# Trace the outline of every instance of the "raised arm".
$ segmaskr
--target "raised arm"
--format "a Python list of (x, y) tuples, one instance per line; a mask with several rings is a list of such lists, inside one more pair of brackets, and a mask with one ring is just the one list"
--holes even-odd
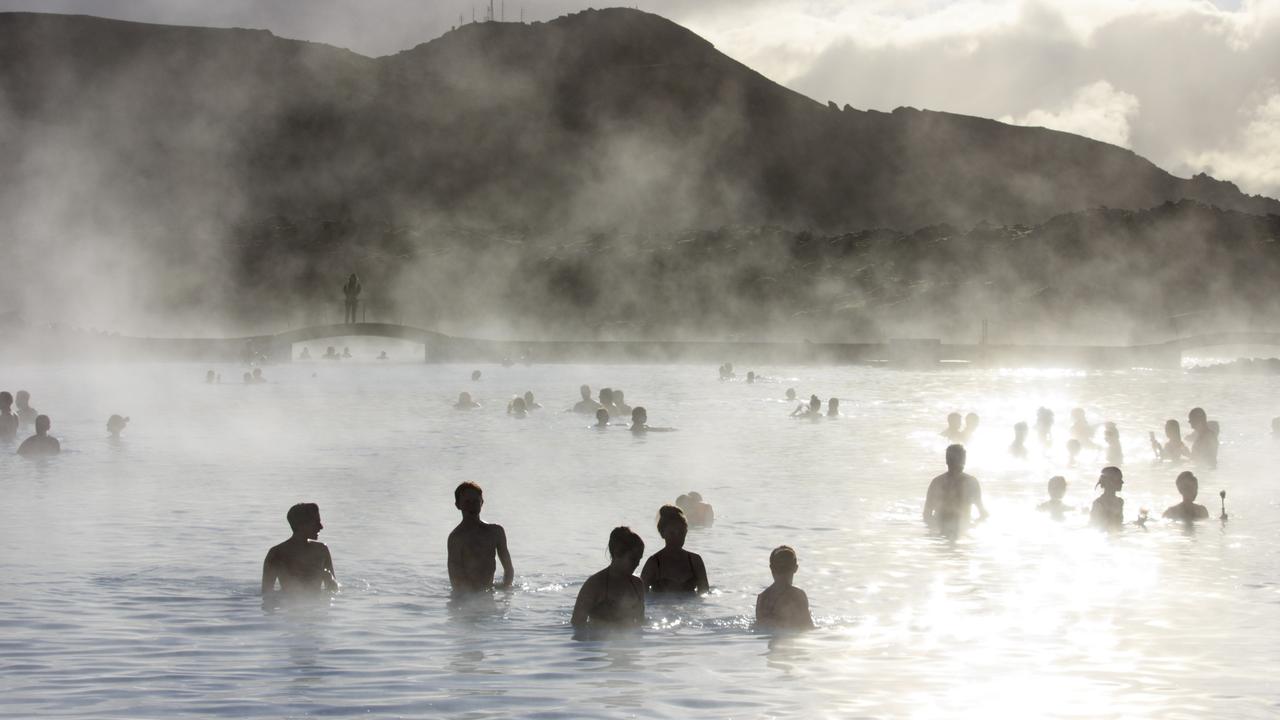
[(495, 526), (496, 534), (496, 549), (499, 560), (503, 568), (503, 573), (502, 588), (511, 588), (514, 576), (514, 570), (507, 544), (507, 539), (504, 528), (500, 526)]

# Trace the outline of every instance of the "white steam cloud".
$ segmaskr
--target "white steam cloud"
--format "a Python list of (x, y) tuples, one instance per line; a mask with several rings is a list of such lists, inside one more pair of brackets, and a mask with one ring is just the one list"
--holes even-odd
[(1139, 113), (1140, 103), (1136, 96), (1115, 88), (1104, 79), (1085, 86), (1076, 91), (1065, 106), (1057, 109), (1036, 109), (1018, 117), (1005, 116), (999, 119), (1006, 123), (1047, 128), (1076, 134), (1124, 147), (1130, 147), (1130, 122)]

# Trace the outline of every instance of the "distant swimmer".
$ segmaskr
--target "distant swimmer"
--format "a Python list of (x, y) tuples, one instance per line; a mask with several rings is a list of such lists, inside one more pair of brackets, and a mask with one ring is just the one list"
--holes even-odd
[(652, 427), (647, 424), (647, 410), (643, 407), (635, 407), (631, 412), (632, 422), (629, 428), (631, 432), (639, 434), (650, 432), (667, 432), (674, 431), (676, 428), (666, 427)]
[(756, 377), (755, 373), (752, 371), (747, 372), (746, 380), (747, 384), (754, 384)]
[(963, 472), (967, 454), (963, 445), (953, 443), (946, 450), (947, 471), (933, 479), (929, 485), (923, 510), (923, 521), (933, 529), (951, 535), (961, 532), (972, 522), (972, 507), (979, 511), (979, 521), (986, 519), (988, 514), (982, 501), (980, 485), (976, 478)]
[(1205, 411), (1198, 407), (1191, 410), (1188, 417), (1189, 424), (1192, 428), (1190, 457), (1193, 463), (1200, 467), (1211, 468), (1216, 468), (1219, 445), (1219, 424), (1215, 421), (1208, 421)]
[(626, 404), (623, 390), (615, 388), (612, 392), (612, 404), (614, 413), (621, 416), (625, 416), (631, 413), (633, 408)]
[(818, 418), (823, 417), (821, 399), (812, 394), (807, 405), (800, 405), (791, 413), (791, 417), (812, 418)]
[(798, 570), (798, 559), (794, 548), (784, 545), (774, 549), (769, 555), (769, 567), (775, 582), (757, 596), (755, 613), (757, 627), (763, 629), (800, 630), (812, 629), (814, 626), (806, 593), (793, 585), (794, 576)]
[(596, 423), (592, 427), (599, 429), (607, 428), (609, 425), (610, 416), (607, 410), (601, 408), (596, 411)]
[(214, 370), (211, 369), (206, 372), (205, 380), (207, 384), (214, 384), (216, 377)]
[(247, 371), (243, 373), (242, 380), (244, 384), (253, 384), (254, 380), (252, 374)]
[(0, 442), (12, 442), (16, 440), (17, 433), (19, 422), (18, 416), (12, 412), (13, 398), (12, 394), (7, 391), (0, 391)]
[(731, 363), (725, 363), (719, 367), (719, 378), (722, 382), (736, 378), (736, 374)]
[[(785, 400), (794, 402), (796, 400), (797, 396), (796, 390), (793, 388), (787, 388), (785, 395)], [(1280, 418), (1276, 419), (1280, 421)]]
[(263, 375), (261, 368), (255, 368), (252, 373), (252, 379), (254, 383), (264, 383), (267, 381)]
[(1075, 438), (1072, 438), (1067, 441), (1068, 467), (1075, 467), (1077, 463), (1077, 459), (1082, 447), (1080, 441)]
[(17, 416), (21, 427), (29, 427), (33, 425), (37, 417), (38, 413), (30, 404), (30, 393), (25, 390), (19, 390), (15, 396), (17, 411)]
[(1019, 422), (1014, 425), (1014, 431), (1015, 437), (1009, 448), (1010, 454), (1015, 457), (1020, 458), (1026, 457), (1027, 453), (1025, 442), (1028, 431), (1028, 425), (1024, 422)]
[(592, 399), (590, 386), (585, 384), (580, 387), (581, 400), (573, 406), (572, 411), (576, 413), (588, 414), (592, 414), (602, 408), (601, 404)]
[(1117, 495), (1123, 489), (1123, 474), (1119, 468), (1112, 466), (1107, 466), (1101, 472), (1096, 487), (1102, 487), (1103, 494), (1094, 501), (1090, 514), (1090, 523), (1095, 527), (1108, 530), (1119, 530), (1123, 525), (1123, 510), (1124, 500)]
[(700, 493), (695, 491), (690, 491), (685, 497), (687, 498), (686, 505), (681, 505), (678, 499), (676, 505), (684, 511), (691, 527), (711, 527), (714, 523), (715, 517), (713, 507), (705, 501)]
[(342, 354), (342, 358), (349, 359), (353, 357), (350, 351), (349, 347), (345, 346)]
[(112, 439), (119, 439), (121, 434), (125, 429), (130, 420), (130, 417), (123, 417), (117, 414), (112, 414), (106, 422), (106, 429)]
[(480, 520), (480, 513), (484, 503), (483, 492), (479, 485), (471, 482), (463, 482), (454, 490), (455, 506), (462, 514), (462, 520), (448, 536), (448, 573), (454, 593), (493, 590), (496, 570), (495, 556), (503, 568), (502, 588), (506, 589), (512, 586), (514, 571), (508, 547), (505, 531), (501, 525), (486, 523)]
[(51, 425), (50, 418), (46, 415), (37, 415), (34, 424), (35, 434), (24, 440), (17, 450), (18, 455), (29, 458), (56, 455), (60, 453), (60, 443), (55, 437), (48, 435)]
[(610, 565), (587, 579), (578, 593), (570, 623), (577, 628), (588, 626), (625, 627), (638, 627), (643, 624), (645, 609), (644, 586), (640, 578), (633, 575), (643, 556), (645, 542), (626, 526), (615, 528), (610, 534), (608, 548), (611, 559)]
[(1063, 520), (1068, 507), (1062, 500), (1065, 495), (1067, 484), (1064, 476), (1053, 476), (1048, 482), (1049, 500), (1037, 506), (1038, 511), (1049, 513), (1053, 520)]
[(311, 355), (308, 347), (304, 347), (299, 355), (299, 360), (307, 360), (311, 359)]
[(480, 408), (481, 404), (473, 400), (472, 396), (466, 391), (460, 393), (457, 401), (453, 407), (459, 410), (468, 410)]
[(828, 402), (828, 407), (826, 415), (829, 418), (837, 418), (840, 416), (839, 407), (839, 399), (835, 397), (831, 397)]
[(1183, 440), (1178, 420), (1171, 419), (1166, 421), (1164, 428), (1166, 441), (1162, 446), (1157, 440), (1154, 433), (1149, 434), (1151, 444), (1157, 459), (1164, 462), (1171, 462), (1176, 463), (1191, 457), (1191, 452)]
[(961, 442), (967, 444), (976, 432), (980, 423), (980, 418), (978, 414), (971, 412), (966, 414), (964, 421), (964, 426), (961, 432)]
[[(339, 589), (330, 552), (326, 545), (317, 541), (318, 534), (323, 528), (317, 503), (300, 503), (291, 507), (286, 516), (292, 531), (291, 538), (269, 549), (264, 561), (261, 588), (264, 608), (276, 607), (285, 597), (316, 596), (326, 591), (334, 592)], [(278, 580), (279, 590), (275, 589)]]
[(1037, 410), (1036, 421), (1036, 428), (1038, 437), (1041, 443), (1046, 446), (1050, 444), (1052, 433), (1052, 429), (1054, 422), (1054, 414), (1049, 408), (1041, 407)]
[(1198, 479), (1191, 471), (1183, 471), (1177, 477), (1175, 483), (1176, 489), (1182, 497), (1181, 502), (1168, 508), (1163, 514), (1163, 518), (1190, 522), (1209, 518), (1209, 513), (1206, 507), (1194, 502), (1198, 495)]
[(1070, 430), (1070, 434), (1071, 438), (1079, 441), (1082, 447), (1096, 447), (1093, 437), (1096, 427), (1088, 422), (1086, 417), (1085, 412), (1082, 408), (1077, 407), (1072, 409), (1071, 413), (1072, 423)]
[(382, 350), (379, 355), (376, 359), (380, 361), (384, 361), (389, 360), (386, 350)]
[(515, 396), (509, 403), (507, 409), (507, 414), (519, 419), (523, 419), (527, 417), (528, 413), (523, 397)]
[(543, 408), (543, 406), (535, 401), (534, 394), (530, 391), (526, 391), (523, 396), (525, 402), (525, 406), (528, 411), (530, 411)]
[(1120, 466), (1124, 464), (1123, 450), (1120, 444), (1118, 428), (1114, 422), (1106, 422), (1104, 425), (1104, 441), (1106, 449), (1106, 462), (1110, 465)]
[(601, 389), (598, 394), (598, 398), (600, 406), (609, 411), (611, 415), (620, 415), (614, 403), (613, 390), (607, 387)]
[(938, 434), (952, 443), (960, 443), (964, 441), (964, 434), (962, 425), (963, 417), (959, 412), (952, 412), (947, 415), (947, 427)]
[(482, 376), (481, 370), (474, 370), (471, 374), (471, 381), (479, 381)]
[(336, 350), (334, 346), (328, 346), (325, 353), (322, 357), (322, 359), (335, 361), (341, 359)]
[(689, 527), (685, 514), (680, 508), (672, 505), (663, 505), (659, 511), (657, 529), (666, 546), (653, 554), (646, 562), (640, 576), (643, 584), (648, 592), (661, 593), (704, 593), (710, 590), (704, 563), (700, 555), (687, 551), (684, 547)]

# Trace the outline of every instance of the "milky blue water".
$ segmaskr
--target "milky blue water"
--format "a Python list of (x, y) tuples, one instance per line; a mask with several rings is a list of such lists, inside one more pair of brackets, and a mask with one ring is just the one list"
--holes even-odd
[[(320, 362), (266, 368), (267, 385), (242, 386), (239, 367), (219, 365), (224, 384), (204, 385), (204, 365), (4, 366), (0, 387), (31, 390), (35, 407), (51, 416), (65, 453), (41, 464), (0, 453), (0, 715), (11, 717), (142, 718), (209, 717), (1081, 717), (1274, 717), (1280, 710), (1274, 667), (1280, 659), (1280, 488), (1269, 418), (1280, 413), (1280, 380), (1159, 371), (1091, 372), (963, 370), (911, 372), (866, 368), (747, 367), (779, 381), (718, 383), (714, 366), (484, 366), (481, 382), (469, 381), (471, 366)], [(567, 623), (580, 582), (606, 565), (608, 530), (627, 523), (657, 550), (656, 510), (693, 489), (716, 507), (716, 527), (690, 532), (688, 548), (704, 556), (715, 591), (703, 599), (651, 605), (641, 637), (607, 642), (575, 642)], [(1086, 450), (1077, 468), (1065, 468), (1068, 412), (1083, 406), (1092, 422), (1115, 421), (1125, 442), (1126, 519), (1174, 504), (1176, 468), (1152, 465), (1146, 434), (1198, 403), (1222, 424), (1221, 467), (1200, 474), (1202, 501), (1219, 516), (1218, 490), (1227, 489), (1228, 523), (1210, 520), (1190, 530), (1158, 521), (1108, 537), (1085, 526), (1101, 458)], [(289, 535), (284, 512), (296, 501), (319, 502), (342, 591), (327, 607), (265, 614), (257, 594), (263, 554)], [(444, 540), (458, 518), (451, 489), (465, 479), (485, 486), (484, 518), (507, 528), (518, 588), (484, 603), (449, 605)], [(983, 416), (969, 458), (993, 517), (956, 544), (932, 537), (919, 522), (927, 482), (942, 470), (944, 416), (953, 409)], [(752, 629), (754, 596), (769, 583), (768, 550), (785, 542), (795, 547), (819, 629), (801, 636), (771, 636)], [(680, 431), (637, 438), (620, 428), (591, 432), (588, 418), (565, 413), (583, 383), (625, 388), (628, 403), (647, 406), (651, 423)], [(1014, 421), (1032, 422), (1040, 404), (1058, 413), (1057, 442), (1017, 462), (1005, 453)], [(790, 388), (842, 400), (843, 418), (818, 422), (792, 420), (782, 394)], [(1053, 473), (1067, 476), (1072, 516), (1058, 525), (1034, 512)], [(529, 389), (545, 407), (524, 421), (506, 416), (505, 401)], [(122, 442), (110, 443), (103, 426), (111, 412), (132, 417)], [(469, 413), (450, 408), (463, 389), (486, 405)]]

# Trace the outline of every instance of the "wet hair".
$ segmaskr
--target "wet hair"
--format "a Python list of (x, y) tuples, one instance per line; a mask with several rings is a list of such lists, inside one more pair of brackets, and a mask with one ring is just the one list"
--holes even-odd
[(318, 504), (314, 503), (297, 503), (290, 508), (286, 514), (286, 518), (292, 530), (297, 531), (303, 522), (314, 518), (318, 518), (319, 514)]
[(41, 414), (36, 417), (35, 422), (35, 428), (37, 432), (47, 432), (51, 426), (51, 422), (49, 416)]
[(1175, 419), (1168, 419), (1165, 424), (1165, 431), (1166, 435), (1172, 435), (1175, 437), (1181, 437), (1181, 430), (1179, 422)]
[(688, 526), (688, 522), (683, 509), (675, 505), (664, 505), (659, 509), (657, 523), (657, 529), (659, 534), (663, 534), (665, 528), (669, 527), (674, 523), (678, 522)]
[(610, 534), (608, 544), (608, 549), (611, 557), (616, 558), (628, 555), (633, 553), (643, 556), (645, 544), (641, 537), (626, 526), (620, 526), (613, 529)]
[(778, 571), (791, 570), (798, 566), (798, 561), (796, 552), (791, 546), (783, 545), (772, 550), (769, 557), (769, 562), (771, 571)]
[(1122, 482), (1123, 482), (1123, 474), (1119, 467), (1113, 466), (1107, 466), (1102, 469), (1098, 482), (1095, 484), (1095, 488), (1100, 487), (1105, 487), (1103, 484), (1104, 478), (1109, 477), (1114, 477)]
[(1180, 494), (1184, 495), (1189, 494), (1193, 489), (1198, 495), (1198, 478), (1190, 471), (1182, 471), (1177, 477), (1175, 481), (1175, 485)]
[(1189, 411), (1188, 418), (1188, 422), (1203, 421), (1207, 420), (1207, 415), (1204, 409), (1199, 407), (1196, 407)]
[(1058, 475), (1050, 478), (1047, 486), (1049, 495), (1054, 498), (1060, 498), (1065, 494), (1067, 483), (1063, 476)]
[(454, 490), (455, 504), (460, 502), (462, 493), (467, 490), (473, 490), (483, 498), (483, 489), (477, 484), (471, 481), (467, 481), (459, 484)]
[[(0, 391), (0, 405), (11, 405), (13, 401), (13, 396), (7, 391)], [(1280, 421), (1280, 417), (1276, 420)], [(1273, 426), (1275, 423), (1273, 421)]]

